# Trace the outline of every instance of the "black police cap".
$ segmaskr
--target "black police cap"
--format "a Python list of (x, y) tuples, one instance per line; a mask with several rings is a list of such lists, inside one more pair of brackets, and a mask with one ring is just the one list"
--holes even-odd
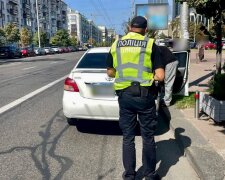
[(142, 16), (138, 16), (134, 17), (131, 21), (131, 27), (140, 28), (146, 28), (147, 26), (147, 22), (146, 18), (145, 18)]

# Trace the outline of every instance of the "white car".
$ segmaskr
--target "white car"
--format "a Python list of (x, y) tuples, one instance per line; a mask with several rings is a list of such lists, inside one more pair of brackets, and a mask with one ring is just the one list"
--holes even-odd
[[(106, 71), (106, 62), (110, 48), (106, 47), (101, 47), (99, 48), (91, 48), (85, 52), (64, 82), (63, 107), (63, 112), (66, 118), (67, 118), (68, 124), (72, 125), (78, 119), (108, 120), (118, 120), (119, 116), (118, 98), (115, 94), (113, 87), (114, 79), (107, 76)], [(187, 68), (189, 63), (189, 59), (188, 52), (184, 51), (180, 52), (174, 52), (175, 56), (179, 59), (179, 65), (177, 73), (177, 78), (175, 81), (174, 93), (178, 93), (183, 90), (187, 81)]]
[(66, 80), (64, 85), (63, 106), (63, 110), (64, 114), (67, 118), (69, 124), (72, 124), (74, 119), (84, 119), (107, 120), (118, 120), (119, 115), (119, 111), (117, 97), (113, 89), (113, 85), (114, 79), (107, 76), (106, 71), (106, 61), (110, 48), (106, 47), (102, 47), (100, 48), (93, 48), (88, 50), (81, 58)]

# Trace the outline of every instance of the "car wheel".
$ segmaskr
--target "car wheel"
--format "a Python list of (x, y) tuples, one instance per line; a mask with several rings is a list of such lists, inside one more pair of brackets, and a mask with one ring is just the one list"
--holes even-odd
[(76, 125), (78, 121), (78, 119), (72, 118), (65, 118), (67, 119), (67, 123), (70, 125)]

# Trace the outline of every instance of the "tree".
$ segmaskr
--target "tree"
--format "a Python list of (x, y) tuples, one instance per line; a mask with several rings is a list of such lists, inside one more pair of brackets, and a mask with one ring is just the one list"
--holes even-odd
[[(40, 31), (40, 38), (41, 46), (43, 47), (47, 45), (48, 43), (47, 33), (43, 31)], [(34, 35), (33, 40), (34, 45), (37, 46), (39, 45), (38, 34), (38, 33), (37, 31)]]
[(4, 28), (4, 32), (6, 40), (6, 43), (14, 43), (19, 41), (20, 39), (20, 35), (19, 30), (15, 24), (11, 23), (7, 24)]
[(70, 44), (75, 47), (77, 46), (78, 42), (77, 43), (77, 38), (75, 36), (71, 36), (73, 37), (70, 37)]
[(31, 38), (31, 33), (29, 31), (26, 27), (23, 27), (20, 32), (20, 40), (22, 47), (24, 47), (28, 46), (31, 42), (32, 38), (31, 40), (32, 36)]
[(0, 46), (4, 45), (5, 41), (5, 34), (4, 30), (0, 28)]
[(195, 8), (197, 13), (200, 14), (205, 15), (205, 17), (209, 18), (213, 17), (216, 31), (216, 42), (217, 46), (216, 57), (216, 72), (217, 74), (221, 74), (221, 70), (222, 68), (221, 63), (222, 57), (221, 52), (222, 54), (222, 45), (221, 47), (222, 41), (222, 25), (225, 21), (225, 3), (221, 0), (187, 0), (188, 3), (190, 7), (194, 7)]
[(62, 46), (69, 46), (71, 44), (68, 31), (63, 29), (62, 30), (58, 30), (56, 33), (50, 40), (51, 45)]
[(172, 36), (172, 40), (174, 38), (179, 38), (180, 36), (180, 19), (179, 18), (175, 18), (175, 19), (171, 21)]
[(158, 33), (158, 31), (156, 30), (148, 30), (146, 34), (149, 38), (156, 38), (156, 37)]
[(88, 39), (88, 44), (93, 45), (96, 43), (95, 39), (91, 38)]
[(167, 37), (163, 32), (159, 34), (159, 38), (162, 39), (168, 38)]

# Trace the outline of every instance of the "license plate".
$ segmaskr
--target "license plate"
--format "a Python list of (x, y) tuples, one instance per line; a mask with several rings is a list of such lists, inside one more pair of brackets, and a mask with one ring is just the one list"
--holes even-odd
[(113, 84), (111, 83), (94, 83), (96, 84), (92, 84), (92, 94), (96, 96), (114, 96), (115, 94), (115, 92), (113, 88)]

